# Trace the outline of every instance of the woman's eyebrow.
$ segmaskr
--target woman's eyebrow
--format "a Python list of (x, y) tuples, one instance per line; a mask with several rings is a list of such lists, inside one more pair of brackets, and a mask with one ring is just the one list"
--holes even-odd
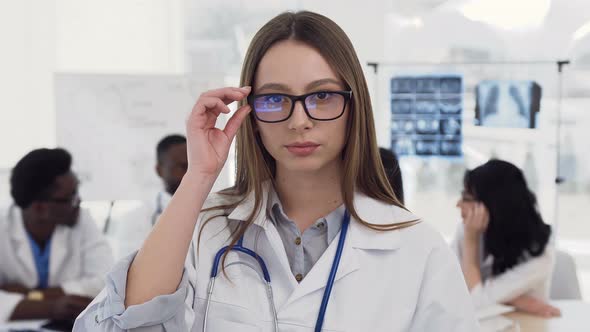
[(326, 79), (322, 79), (314, 81), (310, 83), (306, 86), (306, 90), (308, 91), (315, 88), (329, 83), (339, 85), (337, 86), (342, 86), (342, 82), (341, 82), (338, 80), (331, 78), (324, 78)]
[[(265, 90), (271, 90), (289, 93), (292, 92), (291, 88), (285, 84), (279, 83), (265, 83), (261, 87), (257, 89), (257, 93), (260, 93)], [(306, 91), (309, 91), (320, 86), (327, 84), (334, 84), (342, 87), (342, 83), (338, 80), (331, 78), (325, 78), (308, 83), (305, 88)]]
[(272, 90), (284, 92), (291, 92), (291, 90), (287, 85), (279, 83), (266, 83), (259, 88), (257, 89), (257, 93), (259, 93), (264, 90)]

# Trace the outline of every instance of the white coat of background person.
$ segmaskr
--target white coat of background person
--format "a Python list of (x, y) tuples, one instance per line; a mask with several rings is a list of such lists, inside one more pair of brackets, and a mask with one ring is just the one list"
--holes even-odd
[(113, 262), (112, 254), (106, 240), (87, 211), (80, 209), (80, 199), (78, 195), (78, 180), (70, 170), (71, 157), (67, 151), (60, 149), (39, 149), (31, 152), (21, 159), (13, 169), (11, 176), (11, 193), (15, 203), (0, 214), (0, 323), (12, 319), (58, 319), (73, 320), (100, 291), (104, 285), (104, 279)]
[[(225, 88), (208, 91), (199, 97), (187, 122), (189, 168), (174, 196), (138, 253), (118, 263), (109, 275), (106, 289), (76, 320), (73, 331), (277, 331), (349, 331), (478, 331), (477, 322), (457, 260), (440, 235), (401, 206), (395, 197), (380, 162), (368, 91), (361, 67), (352, 45), (342, 30), (329, 18), (310, 12), (282, 13), (263, 26), (253, 39), (244, 61), (241, 84), (244, 88)], [(227, 157), (232, 140), (237, 133), (237, 183), (226, 191), (210, 195), (210, 191)], [(208, 285), (215, 255), (224, 246), (237, 241), (245, 252), (254, 251), (256, 259), (236, 251), (225, 252), (225, 273), (219, 272), (214, 288)], [(214, 127), (219, 113), (230, 113), (226, 105), (234, 101), (243, 102), (222, 131)], [(271, 278), (272, 292), (260, 278), (261, 273), (265, 279)], [(261, 269), (264, 260), (268, 273)]]
[[(158, 176), (162, 181), (164, 188), (155, 194), (153, 198), (126, 212), (119, 215), (114, 213), (110, 214), (106, 234), (110, 240), (114, 250), (116, 259), (120, 259), (139, 249), (144, 240), (148, 236), (161, 213), (168, 204), (187, 170), (187, 161), (186, 138), (181, 135), (167, 135), (160, 140), (156, 147), (156, 165), (155, 169)], [(110, 211), (117, 211), (117, 202), (115, 201)]]
[(555, 259), (555, 250), (551, 241), (552, 228), (544, 222), (538, 210), (535, 196), (529, 189), (522, 171), (509, 162), (493, 159), (478, 167), (465, 173), (464, 188), (457, 206), (461, 211), (463, 222), (459, 227), (452, 244), (460, 260), (463, 272), (476, 309), (499, 303), (508, 304), (526, 313), (548, 317), (559, 316), (560, 310), (548, 304), (551, 278)]

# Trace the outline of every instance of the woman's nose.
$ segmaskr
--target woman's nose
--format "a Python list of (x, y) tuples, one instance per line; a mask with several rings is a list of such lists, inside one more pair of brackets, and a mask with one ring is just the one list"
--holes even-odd
[(289, 129), (298, 130), (304, 130), (309, 129), (313, 127), (313, 123), (312, 119), (308, 117), (307, 112), (306, 114), (302, 101), (297, 101), (294, 106), (293, 113), (289, 119), (288, 125)]

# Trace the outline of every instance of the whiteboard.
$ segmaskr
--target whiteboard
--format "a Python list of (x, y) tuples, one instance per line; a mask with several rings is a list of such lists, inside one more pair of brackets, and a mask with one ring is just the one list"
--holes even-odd
[[(156, 156), (156, 145), (161, 138), (172, 133), (185, 134), (185, 122), (198, 96), (204, 91), (223, 86), (223, 76), (193, 77), (178, 75), (112, 75), (65, 73), (55, 74), (56, 128), (58, 146), (65, 148), (72, 153), (74, 162), (73, 168), (81, 179), (80, 191), (85, 200), (152, 199), (155, 192), (162, 187), (160, 180), (155, 172)], [(213, 189), (218, 190), (228, 186), (233, 167), (226, 165)], [(224, 126), (225, 118), (218, 124)]]

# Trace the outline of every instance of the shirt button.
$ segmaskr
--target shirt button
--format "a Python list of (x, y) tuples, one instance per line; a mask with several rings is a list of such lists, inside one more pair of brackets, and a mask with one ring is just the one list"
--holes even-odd
[(295, 279), (298, 281), (296, 282), (300, 282), (303, 278), (303, 275), (301, 274), (297, 274), (295, 277)]
[(322, 229), (325, 227), (325, 223), (323, 221), (319, 223), (318, 222), (317, 228)]
[(300, 245), (301, 243), (301, 237), (297, 237), (294, 242), (296, 245)]

